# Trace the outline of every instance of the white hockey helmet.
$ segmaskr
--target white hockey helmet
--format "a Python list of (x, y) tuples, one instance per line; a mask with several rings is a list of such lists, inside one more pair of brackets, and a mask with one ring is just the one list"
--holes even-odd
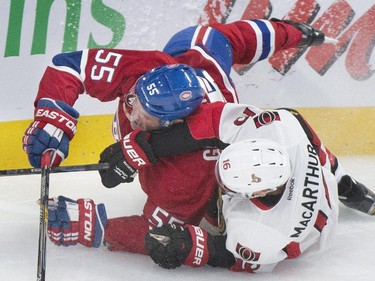
[(285, 148), (275, 142), (264, 139), (249, 139), (247, 140), (238, 142), (230, 145), (223, 150), (216, 164), (216, 178), (220, 187), (224, 193), (230, 196), (238, 195), (250, 198), (256, 197), (253, 193), (264, 190), (273, 191), (282, 186), (288, 181), (291, 173), (291, 167), (288, 153)]

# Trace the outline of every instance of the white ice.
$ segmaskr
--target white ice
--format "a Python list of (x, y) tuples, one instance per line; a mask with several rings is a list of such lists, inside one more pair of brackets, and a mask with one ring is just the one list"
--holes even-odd
[[(290, 281), (297, 280), (332, 280), (336, 281), (351, 280), (373, 280), (375, 275), (375, 218), (341, 206), (338, 231), (334, 243), (326, 250), (320, 253), (310, 251), (305, 253), (297, 259), (285, 261), (278, 265), (272, 274), (258, 274), (236, 273), (207, 266), (200, 269), (183, 267), (173, 270), (166, 270), (155, 265), (149, 257), (138, 254), (111, 252), (104, 247), (97, 249), (89, 249), (82, 246), (66, 247), (56, 247), (48, 241), (47, 254), (46, 280), (50, 281), (75, 280), (79, 281), (90, 280), (112, 281), (123, 280), (140, 280), (165, 281), (192, 280), (196, 281), (221, 280), (286, 280)], [(39, 208), (36, 202), (40, 195), (40, 175), (0, 177), (0, 280), (36, 280), (39, 216)], [(112, 189), (105, 189), (101, 184), (97, 172), (80, 172), (78, 173), (52, 174), (50, 180), (50, 196), (56, 196), (61, 194), (72, 198), (87, 197), (93, 198), (97, 203), (101, 202), (105, 203), (109, 217), (140, 214), (145, 198), (137, 183), (125, 185)], [(358, 180), (375, 189), (375, 157), (342, 157), (341, 160), (346, 170)]]

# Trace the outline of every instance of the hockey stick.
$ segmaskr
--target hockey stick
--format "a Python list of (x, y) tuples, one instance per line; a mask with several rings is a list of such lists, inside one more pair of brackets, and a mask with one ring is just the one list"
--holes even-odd
[(46, 240), (47, 234), (48, 212), (49, 185), (49, 176), (51, 169), (50, 167), (51, 153), (46, 152), (42, 157), (41, 179), (40, 202), (40, 211), (39, 234), (38, 254), (37, 273), (37, 281), (45, 281), (46, 261)]
[[(50, 173), (72, 172), (102, 170), (110, 168), (108, 163), (99, 163), (97, 164), (77, 165), (69, 166), (65, 166), (51, 167), (50, 169)], [(0, 170), (0, 177), (3, 176), (15, 176), (24, 175), (41, 174), (43, 169), (39, 168), (31, 168), (29, 169), (24, 169), (4, 170)]]

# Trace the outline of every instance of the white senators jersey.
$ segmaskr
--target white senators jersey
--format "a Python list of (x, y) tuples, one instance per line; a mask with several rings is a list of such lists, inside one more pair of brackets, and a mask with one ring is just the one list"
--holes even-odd
[[(285, 259), (297, 257), (308, 248), (313, 247), (320, 249), (324, 248), (336, 227), (338, 215), (338, 206), (337, 183), (335, 178), (330, 169), (330, 164), (325, 149), (313, 131), (309, 131), (311, 140), (306, 133), (306, 123), (301, 123), (290, 110), (265, 110), (241, 104), (226, 104), (217, 106), (212, 110), (204, 110), (198, 113), (206, 116), (210, 127), (213, 123), (214, 134), (225, 143), (233, 143), (250, 138), (254, 139), (261, 138), (270, 139), (280, 144), (286, 148), (290, 156), (292, 173), (280, 200), (274, 206), (269, 207), (262, 203), (259, 198), (249, 199), (223, 196), (223, 215), (225, 219), (227, 236), (226, 246), (228, 250), (232, 252), (237, 260), (235, 267), (237, 271), (261, 272), (273, 270), (276, 264)], [(189, 124), (193, 134), (199, 138), (198, 129), (194, 130), (194, 125)], [(204, 129), (205, 134), (210, 134), (209, 130)]]

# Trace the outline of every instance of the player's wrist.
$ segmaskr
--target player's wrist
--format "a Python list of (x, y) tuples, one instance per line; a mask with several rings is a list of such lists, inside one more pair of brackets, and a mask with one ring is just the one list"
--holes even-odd
[(34, 120), (37, 121), (46, 123), (51, 124), (60, 129), (68, 136), (71, 141), (76, 132), (76, 127), (79, 115), (78, 111), (66, 103), (62, 101), (54, 100), (46, 98), (43, 98), (38, 101), (37, 106), (34, 111)]
[(201, 267), (207, 264), (209, 258), (208, 239), (208, 235), (207, 231), (198, 226), (188, 225), (184, 227), (189, 231), (191, 239), (192, 244), (191, 249), (189, 253), (184, 262), (184, 264), (193, 267)]
[(69, 142), (74, 136), (76, 132), (77, 121), (79, 114), (73, 107), (62, 101), (58, 101), (48, 98), (43, 98), (38, 101), (34, 113), (34, 120), (25, 132), (25, 134), (22, 140), (23, 144), (23, 150), (27, 153), (30, 164), (34, 167), (41, 167), (41, 156), (47, 151), (54, 151), (50, 166), (57, 166), (68, 156)]
[(137, 171), (148, 166), (156, 161), (150, 145), (147, 141), (149, 134), (140, 130), (136, 130), (125, 136), (125, 137), (120, 141), (109, 146), (100, 154), (100, 162), (109, 164), (109, 169), (99, 171), (103, 185), (108, 188), (112, 188), (122, 183), (129, 183), (133, 181)]
[(127, 162), (134, 170), (138, 170), (144, 168), (148, 166), (156, 161), (151, 147), (147, 141), (148, 137), (149, 137), (149, 133), (139, 130), (141, 129), (137, 129), (125, 136), (121, 141), (121, 146), (124, 157)]
[(97, 248), (102, 244), (104, 235), (107, 218), (104, 204), (100, 204), (96, 205), (92, 199), (85, 198), (81, 198), (76, 201), (79, 207), (79, 232), (78, 243), (79, 243), (87, 247), (93, 247)]

